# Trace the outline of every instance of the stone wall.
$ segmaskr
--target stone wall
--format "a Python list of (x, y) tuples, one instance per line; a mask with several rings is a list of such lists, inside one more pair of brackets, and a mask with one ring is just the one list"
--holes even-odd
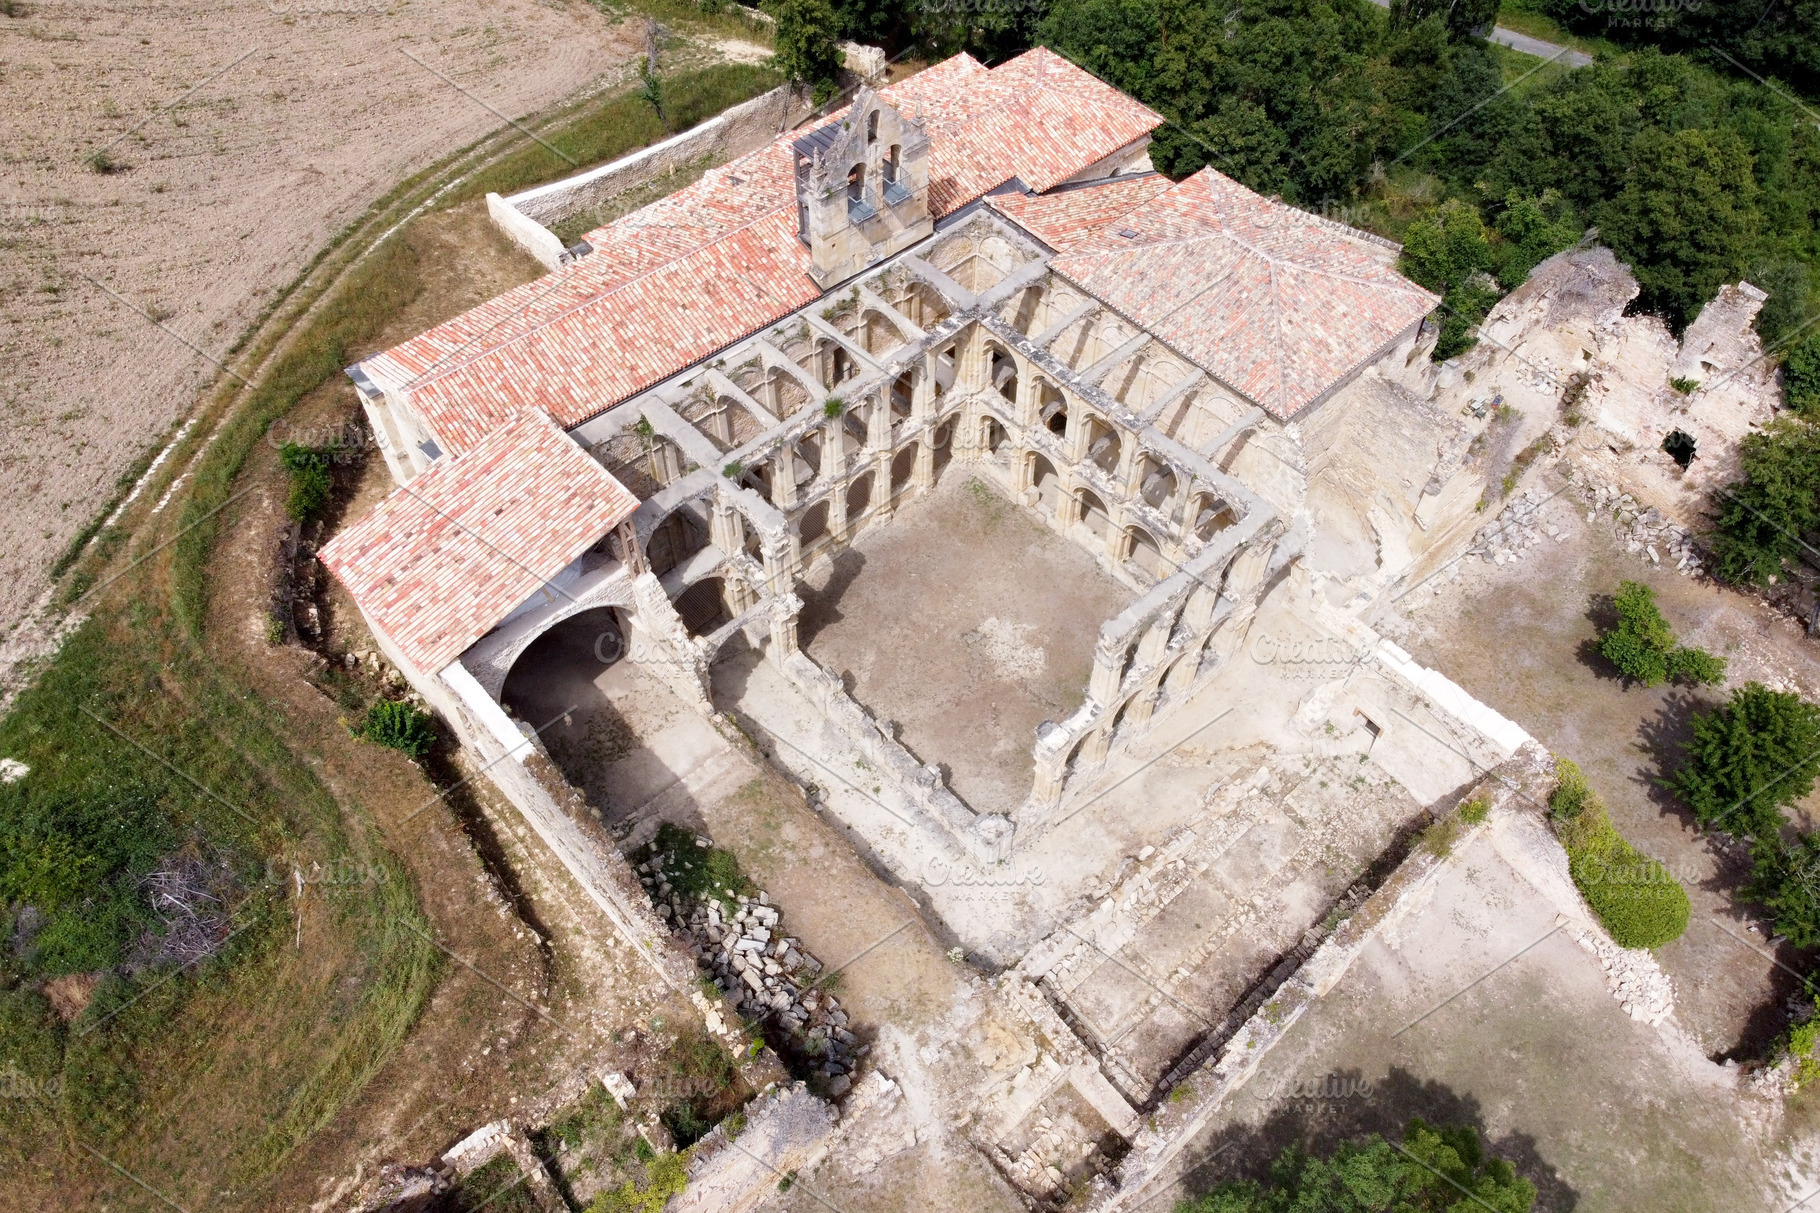
[[(546, 226), (596, 206), (610, 197), (709, 156), (723, 162), (757, 149), (813, 112), (804, 93), (784, 86), (736, 106), (684, 132), (609, 163), (565, 179), (529, 189), (502, 199), (501, 205), (522, 219)], [(495, 222), (500, 222), (500, 212), (494, 211)]]

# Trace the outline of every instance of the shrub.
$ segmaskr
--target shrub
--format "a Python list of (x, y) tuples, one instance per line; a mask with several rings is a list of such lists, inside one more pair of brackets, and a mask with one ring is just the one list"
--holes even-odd
[(1684, 395), (1691, 394), (1699, 388), (1701, 380), (1682, 377), (1674, 377), (1669, 380), (1670, 387), (1679, 394)]
[(1491, 805), (1489, 799), (1482, 795), (1459, 807), (1459, 816), (1467, 825), (1478, 825), (1485, 821), (1489, 813)]
[(1570, 859), (1570, 873), (1582, 895), (1618, 945), (1628, 948), (1657, 948), (1679, 937), (1689, 924), (1690, 904), (1686, 892), (1661, 863), (1637, 851), (1614, 828), (1603, 805), (1576, 764), (1562, 758), (1556, 762), (1558, 783), (1550, 802), (1555, 828)]
[(1820, 1057), (1816, 1057), (1816, 1049), (1820, 1044), (1820, 1000), (1816, 1000), (1814, 1006), (1808, 1010), (1808, 1017), (1792, 1028), (1785, 1043), (1779, 1052), (1793, 1062), (1791, 1077), (1793, 1089), (1798, 1090), (1820, 1077)]
[(1672, 631), (1656, 606), (1653, 591), (1645, 585), (1629, 580), (1621, 582), (1615, 601), (1618, 624), (1600, 638), (1599, 650), (1625, 677), (1651, 687), (1674, 678), (1697, 684), (1716, 684), (1723, 681), (1727, 660), (1696, 648), (1678, 645)]
[(1366, 1210), (1489, 1210), (1493, 1213), (1526, 1213), (1533, 1208), (1537, 1190), (1507, 1161), (1488, 1154), (1476, 1130), (1470, 1126), (1435, 1127), (1413, 1118), (1406, 1127), (1401, 1150), (1374, 1134), (1362, 1141), (1341, 1144), (1329, 1160), (1317, 1159), (1298, 1146), (1290, 1146), (1275, 1158), (1266, 1184), (1244, 1181), (1223, 1183), (1201, 1198), (1177, 1202), (1176, 1213), (1353, 1213)]
[(1735, 690), (1727, 703), (1694, 716), (1691, 739), (1684, 751), (1684, 763), (1668, 783), (1704, 826), (1742, 835), (1773, 836), (1781, 829), (1781, 807), (1794, 805), (1811, 791), (1820, 768), (1820, 708), (1791, 693), (1773, 691), (1759, 683), (1751, 682)]
[(1776, 931), (1796, 947), (1811, 948), (1820, 945), (1820, 835), (1806, 834), (1787, 844), (1778, 833), (1768, 833), (1757, 839), (1752, 849), (1753, 867), (1748, 894), (1760, 902), (1769, 913)]
[(432, 716), (408, 703), (382, 699), (371, 704), (361, 726), (355, 731), (357, 735), (373, 743), (398, 750), (414, 758), (423, 757), (435, 744), (436, 736)]
[(682, 1154), (669, 1153), (655, 1157), (646, 1164), (647, 1182), (642, 1188), (629, 1179), (614, 1189), (602, 1191), (588, 1207), (587, 1213), (661, 1213), (670, 1198), (683, 1192), (687, 1184), (686, 1160)]
[(1732, 584), (1760, 584), (1802, 557), (1805, 535), (1820, 527), (1820, 427), (1794, 415), (1774, 419), (1762, 431), (1745, 435), (1739, 444), (1741, 476), (1718, 493), (1711, 544), (1716, 575)]
[(813, 103), (819, 106), (837, 93), (837, 76), (844, 57), (836, 44), (841, 31), (840, 18), (828, 0), (774, 0), (767, 7), (775, 21), (776, 64), (793, 83), (804, 83), (811, 86)]
[(331, 454), (328, 448), (313, 448), (297, 443), (285, 443), (280, 451), (280, 460), (290, 477), (290, 490), (286, 506), (288, 515), (299, 523), (313, 519), (328, 501), (331, 489)]
[(1784, 402), (1786, 407), (1806, 417), (1820, 416), (1820, 331), (1814, 331), (1788, 351), (1782, 366)]

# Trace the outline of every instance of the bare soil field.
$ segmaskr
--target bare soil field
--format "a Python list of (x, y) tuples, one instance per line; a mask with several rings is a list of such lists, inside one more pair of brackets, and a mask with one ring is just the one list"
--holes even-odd
[(14, 488), (0, 548), (0, 637), (15, 628), (44, 589), (53, 562), (113, 495), (115, 483), (184, 416), (220, 361), (237, 370), (232, 345), (318, 249), (400, 180), (515, 119), (616, 79), (641, 43), (638, 22), (616, 23), (584, 0), (398, 0), (235, 0), (145, 5), (34, 0), (0, 22), (0, 326), (0, 472)]
[(1020, 805), (1030, 790), (1036, 729), (1043, 720), (1060, 720), (1081, 706), (1100, 626), (1135, 596), (1098, 569), (1089, 554), (1031, 520), (983, 482), (950, 472), (928, 493), (902, 507), (889, 526), (866, 534), (806, 577), (800, 637), (808, 656), (851, 677), (853, 695), (880, 717), (902, 725), (901, 740), (921, 761), (946, 766), (952, 791), (979, 813), (1007, 813)]
[[(1677, 766), (1693, 708), (1723, 699), (1726, 689), (1627, 686), (1596, 651), (1596, 636), (1620, 579), (1638, 580), (1652, 586), (1665, 616), (1683, 640), (1729, 658), (1728, 688), (1753, 679), (1820, 698), (1820, 648), (1797, 627), (1753, 599), (1626, 554), (1604, 517), (1587, 522), (1587, 506), (1570, 490), (1546, 506), (1541, 517), (1563, 531), (1562, 541), (1545, 540), (1520, 562), (1494, 566), (1475, 558), (1462, 561), (1463, 573), (1428, 604), (1384, 625), (1418, 660), (1442, 671), (1478, 698), (1520, 724), (1552, 752), (1580, 763), (1609, 806), (1613, 821), (1640, 849), (1664, 862), (1686, 887), (1694, 907), (1687, 934), (1657, 952), (1675, 987), (1676, 1017), (1711, 1057), (1757, 1057), (1787, 1024), (1786, 999), (1798, 989), (1794, 972), (1812, 971), (1812, 959), (1768, 944), (1773, 931), (1756, 907), (1738, 898), (1749, 868), (1744, 849), (1696, 830), (1692, 816), (1654, 782)], [(1550, 493), (1562, 484), (1551, 468), (1543, 485)]]

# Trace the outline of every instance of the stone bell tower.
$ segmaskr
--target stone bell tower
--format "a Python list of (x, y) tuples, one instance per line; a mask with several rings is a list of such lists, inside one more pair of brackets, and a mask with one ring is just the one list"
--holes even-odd
[(907, 116), (863, 87), (844, 116), (793, 142), (800, 237), (811, 250), (814, 264), (812, 275), (825, 290), (853, 276), (878, 261), (931, 235), (934, 227), (928, 204), (928, 137), (921, 117)]

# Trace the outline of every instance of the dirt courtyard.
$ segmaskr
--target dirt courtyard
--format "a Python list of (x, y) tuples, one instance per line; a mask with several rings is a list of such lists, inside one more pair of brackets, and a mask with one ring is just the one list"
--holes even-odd
[(1103, 573), (1088, 554), (1032, 520), (981, 481), (949, 475), (924, 496), (900, 508), (890, 524), (865, 534), (851, 547), (813, 569), (805, 579), (799, 639), (811, 659), (849, 675), (852, 694), (882, 719), (899, 723), (899, 739), (923, 762), (944, 765), (953, 791), (978, 813), (1008, 813), (1022, 803), (1030, 790), (1036, 729), (1045, 720), (1061, 720), (1082, 703), (1100, 625), (1132, 599), (1132, 592)]
[(358, 0), (254, 0), (146, 5), (29, 0), (0, 15), (0, 107), (7, 115), (0, 137), (0, 348), (11, 372), (0, 389), (0, 470), (17, 491), (0, 556), (0, 637), (13, 630), (43, 590), (51, 563), (111, 496), (116, 480), (187, 412), (220, 359), (241, 372), (229, 347), (320, 247), (401, 179), (513, 120), (615, 79), (640, 43), (637, 22), (617, 23), (586, 0), (414, 0), (407, 5)]
[[(1685, 1213), (1776, 1213), (1812, 1189), (1775, 1125), (1771, 1103), (1737, 1093), (1735, 1069), (1707, 1061), (1672, 1022), (1660, 1029), (1629, 1019), (1609, 992), (1597, 959), (1556, 926), (1558, 907), (1506, 861), (1504, 849), (1483, 829), (1462, 844), (1425, 901), (1401, 924), (1369, 943), (1336, 988), (1310, 1008), (1177, 1160), (1178, 1196), (1239, 1177), (1258, 1177), (1278, 1151), (1296, 1141), (1323, 1155), (1339, 1142), (1372, 1131), (1397, 1140), (1409, 1118), (1474, 1125), (1539, 1188), (1538, 1213), (1673, 1209)], [(1161, 1186), (1147, 1194), (1162, 1209)]]
[[(1677, 767), (1694, 707), (1721, 701), (1731, 688), (1753, 679), (1815, 697), (1820, 687), (1820, 649), (1796, 627), (1744, 596), (1626, 555), (1604, 517), (1588, 523), (1586, 505), (1570, 490), (1546, 505), (1541, 517), (1561, 529), (1563, 540), (1545, 540), (1518, 563), (1491, 565), (1477, 559), (1462, 560), (1462, 576), (1414, 611), (1408, 598), (1383, 627), (1418, 660), (1447, 674), (1473, 695), (1519, 723), (1555, 754), (1579, 762), (1609, 806), (1615, 825), (1642, 850), (1662, 860), (1687, 888), (1693, 906), (1687, 934), (1657, 952), (1675, 987), (1677, 1017), (1711, 1057), (1757, 1056), (1786, 1025), (1785, 1001), (1798, 985), (1792, 973), (1813, 967), (1785, 945), (1777, 955), (1767, 944), (1773, 931), (1756, 906), (1738, 896), (1749, 872), (1745, 848), (1696, 831), (1692, 816), (1654, 782)], [(1691, 692), (1683, 688), (1626, 686), (1594, 648), (1606, 604), (1623, 578), (1654, 587), (1663, 613), (1684, 643), (1698, 645), (1729, 658), (1727, 686)], [(1556, 469), (1548, 470), (1544, 493), (1562, 487)]]

